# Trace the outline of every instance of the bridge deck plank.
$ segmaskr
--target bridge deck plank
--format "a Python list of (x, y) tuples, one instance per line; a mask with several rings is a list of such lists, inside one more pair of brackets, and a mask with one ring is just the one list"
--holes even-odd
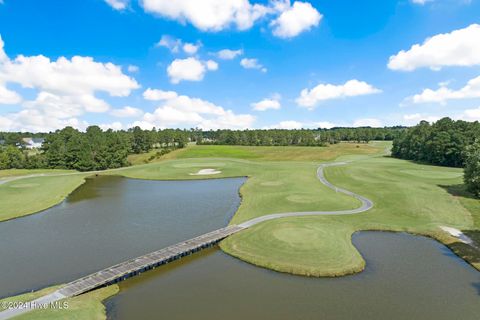
[(101, 286), (106, 285), (116, 280), (122, 280), (123, 278), (162, 263), (168, 262), (168, 260), (176, 258), (180, 256), (188, 254), (205, 246), (210, 245), (219, 241), (226, 237), (244, 229), (244, 227), (236, 226), (228, 226), (185, 241), (181, 242), (148, 254), (125, 261), (69, 283), (58, 291), (65, 296), (75, 296)]

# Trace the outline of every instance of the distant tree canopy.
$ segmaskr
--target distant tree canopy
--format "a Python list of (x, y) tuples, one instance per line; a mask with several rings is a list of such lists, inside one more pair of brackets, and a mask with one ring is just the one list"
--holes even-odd
[[(199, 129), (183, 130), (179, 129), (151, 130), (143, 130), (139, 127), (117, 131), (109, 130), (103, 131), (99, 126), (89, 126), (85, 132), (69, 127), (50, 133), (38, 133), (0, 132), (0, 169), (21, 168), (46, 168), (69, 169), (84, 171), (101, 170), (122, 167), (128, 165), (127, 156), (132, 153), (145, 153), (154, 148), (163, 148), (157, 152), (157, 157), (177, 148), (183, 148), (190, 140), (202, 144), (272, 146), (317, 146), (336, 143), (343, 141), (368, 142), (372, 140), (392, 140), (399, 136), (405, 129), (404, 127), (378, 128), (365, 127), (361, 128), (342, 128), (302, 130), (229, 130), (203, 131)], [(41, 150), (30, 151), (25, 149), (23, 138), (45, 138)]]
[(190, 139), (190, 131), (176, 129), (156, 130), (143, 130), (137, 127), (124, 131), (103, 130), (97, 126), (89, 126), (85, 132), (69, 127), (47, 134), (41, 134), (45, 139), (41, 149), (35, 153), (23, 149), (20, 140), (25, 137), (34, 137), (23, 133), (0, 133), (0, 137), (4, 137), (3, 144), (0, 148), (0, 169), (23, 168), (46, 168), (73, 169), (81, 171), (103, 170), (122, 167), (128, 165), (127, 158), (128, 154), (148, 152), (153, 148), (167, 148), (171, 150), (184, 147)]
[(361, 128), (343, 128), (321, 129), (310, 129), (288, 130), (277, 129), (263, 130), (227, 130), (205, 131), (195, 135), (197, 144), (239, 145), (260, 146), (320, 146), (330, 144), (334, 144), (343, 141), (368, 142), (374, 140), (392, 140), (399, 135), (406, 128), (402, 127), (378, 128), (363, 127)]
[(7, 169), (18, 169), (27, 168), (31, 169), (46, 168), (47, 166), (44, 157), (39, 155), (31, 155), (26, 151), (24, 151), (13, 145), (9, 145), (5, 147), (0, 147), (0, 170)]
[(464, 181), (467, 189), (478, 197), (480, 197), (480, 138), (475, 143), (467, 147), (465, 151), (465, 166)]
[(392, 156), (399, 158), (418, 161), (437, 165), (457, 167), (463, 167), (465, 163), (465, 153), (466, 147), (473, 144), (476, 138), (480, 138), (480, 123), (477, 122), (455, 121), (447, 117), (440, 120), (432, 124), (425, 121), (420, 122), (419, 124), (405, 131), (393, 141)]

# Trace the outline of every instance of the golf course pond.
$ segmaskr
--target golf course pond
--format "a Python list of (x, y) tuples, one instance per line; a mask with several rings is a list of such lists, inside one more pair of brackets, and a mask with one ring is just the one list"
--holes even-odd
[[(120, 293), (105, 301), (108, 319), (156, 319), (162, 317), (173, 319), (430, 319), (477, 319), (480, 312), (480, 273), (456, 256), (446, 247), (430, 239), (401, 233), (361, 232), (354, 235), (353, 241), (367, 262), (366, 270), (360, 274), (338, 278), (308, 278), (279, 273), (256, 267), (229, 256), (215, 247), (174, 262), (120, 283)], [(0, 223), (0, 297), (10, 296), (70, 281), (127, 259), (147, 253), (224, 226), (228, 223), (240, 204), (239, 189), (246, 178), (181, 181), (145, 181), (112, 176), (101, 176), (89, 179), (59, 205), (34, 215)]]

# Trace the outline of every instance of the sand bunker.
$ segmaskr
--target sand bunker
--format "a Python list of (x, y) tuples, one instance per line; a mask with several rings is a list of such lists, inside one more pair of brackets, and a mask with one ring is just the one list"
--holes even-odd
[(440, 227), (440, 228), (445, 231), (447, 232), (454, 237), (455, 237), (461, 241), (462, 242), (467, 244), (471, 244), (473, 243), (472, 239), (471, 239), (462, 232), (459, 230), (455, 228), (443, 226)]
[(212, 175), (219, 174), (222, 172), (215, 169), (202, 169), (195, 173), (190, 173), (190, 175)]

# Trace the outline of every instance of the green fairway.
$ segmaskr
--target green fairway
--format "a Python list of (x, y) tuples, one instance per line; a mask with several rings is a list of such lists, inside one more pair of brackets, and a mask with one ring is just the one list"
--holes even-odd
[[(374, 208), (367, 212), (349, 216), (317, 216), (308, 218), (308, 225), (300, 218), (286, 218), (267, 222), (232, 236), (222, 242), (221, 246), (223, 250), (248, 262), (277, 270), (300, 274), (327, 275), (343, 275), (362, 268), (364, 262), (351, 244), (351, 234), (356, 231), (371, 230), (405, 231), (434, 237), (448, 244), (454, 240), (440, 230), (439, 226), (449, 226), (461, 229), (473, 229), (480, 221), (479, 201), (450, 194), (447, 186), (455, 186), (462, 182), (462, 169), (421, 165), (406, 161), (385, 157), (374, 157), (357, 161), (344, 166), (326, 168), (326, 178), (336, 185), (367, 197), (375, 202)], [(307, 241), (312, 232), (304, 232), (305, 226), (317, 232), (320, 237), (317, 241)], [(303, 233), (305, 238), (303, 243), (297, 240)], [(284, 235), (281, 240), (274, 236), (279, 233)], [(305, 255), (299, 255), (298, 251), (305, 251)]]
[(231, 158), (257, 160), (276, 161), (329, 161), (344, 155), (364, 155), (377, 153), (382, 147), (382, 143), (378, 144), (374, 143), (367, 144), (361, 143), (339, 143), (325, 147), (306, 147), (260, 146), (256, 147), (248, 146), (230, 146), (202, 145), (180, 150), (174, 157), (179, 158)]
[(53, 173), (67, 173), (72, 171), (66, 170), (42, 169), (8, 169), (6, 170), (0, 170), (0, 179), (15, 177), (26, 175), (32, 175), (48, 173), (48, 174)]
[[(15, 319), (56, 319), (99, 320), (106, 319), (106, 312), (105, 307), (102, 302), (119, 291), (119, 288), (116, 284), (81, 295), (77, 297), (69, 298), (65, 300), (65, 309), (52, 308), (37, 310), (15, 317)], [(4, 305), (4, 303), (23, 302), (30, 301), (48, 294), (59, 288), (57, 287), (52, 287), (38, 291), (8, 298), (0, 300), (0, 306)], [(63, 301), (59, 301), (59, 305), (62, 305)], [(1, 306), (0, 311), (4, 309)]]
[(73, 175), (45, 176), (31, 177), (11, 181), (0, 185), (0, 221), (8, 220), (40, 211), (55, 205), (64, 200), (66, 196), (83, 183), (86, 174), (75, 174)]

